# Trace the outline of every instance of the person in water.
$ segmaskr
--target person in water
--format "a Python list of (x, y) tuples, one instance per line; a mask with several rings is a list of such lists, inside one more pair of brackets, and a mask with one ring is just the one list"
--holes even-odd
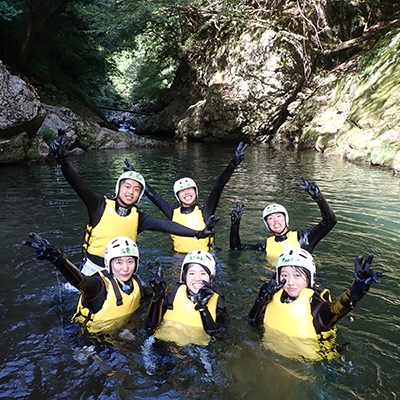
[[(207, 219), (215, 213), (223, 189), (228, 182), (235, 170), (244, 158), (245, 152), (248, 145), (242, 142), (238, 145), (233, 157), (226, 168), (215, 182), (209, 196), (203, 204), (198, 205), (198, 189), (194, 180), (188, 177), (182, 178), (176, 181), (173, 187), (174, 193), (180, 205), (173, 205), (164, 200), (148, 183), (146, 186), (145, 193), (149, 198), (166, 216), (169, 220), (174, 221), (192, 229), (201, 230), (205, 228)], [(171, 236), (173, 241), (174, 250), (179, 253), (187, 253), (195, 249), (201, 249), (207, 251), (211, 250), (214, 240), (213, 236), (198, 240), (188, 237), (182, 237), (183, 235), (173, 233)], [(125, 162), (126, 166), (123, 170), (128, 171), (135, 170), (128, 159)]]
[(180, 345), (192, 344), (205, 345), (209, 342), (210, 336), (214, 335), (223, 324), (226, 316), (225, 298), (214, 286), (214, 282), (216, 270), (216, 262), (210, 253), (197, 248), (186, 255), (181, 266), (180, 279), (173, 287), (172, 291), (166, 294), (166, 285), (160, 263), (156, 260), (156, 268), (151, 268), (152, 277), (149, 282), (154, 294), (145, 319), (145, 327), (150, 330), (157, 328), (154, 335), (158, 340), (173, 341)]
[(306, 249), (308, 252), (313, 253), (315, 246), (330, 232), (337, 222), (336, 216), (315, 182), (309, 182), (304, 178), (302, 178), (304, 185), (296, 184), (299, 188), (307, 192), (318, 205), (321, 211), (322, 219), (320, 223), (315, 227), (299, 231), (293, 231), (289, 230), (289, 216), (285, 207), (279, 204), (271, 204), (265, 207), (263, 211), (263, 220), (267, 228), (273, 235), (264, 242), (255, 244), (242, 244), (239, 234), (240, 221), (244, 211), (245, 203), (241, 207), (238, 201), (237, 206), (231, 213), (230, 248), (240, 250), (257, 250), (262, 252), (266, 252), (266, 256), (270, 261), (274, 262), (285, 249), (293, 247), (300, 247)]
[(67, 181), (83, 201), (88, 211), (89, 218), (83, 246), (86, 252), (81, 268), (84, 274), (89, 275), (104, 267), (103, 255), (106, 244), (115, 236), (127, 236), (136, 242), (139, 233), (145, 230), (155, 230), (193, 238), (195, 242), (202, 238), (206, 238), (215, 234), (214, 227), (219, 218), (209, 215), (205, 226), (199, 230), (190, 229), (178, 223), (154, 218), (139, 210), (137, 205), (146, 189), (145, 179), (135, 171), (124, 172), (118, 179), (115, 189), (116, 193), (115, 197), (104, 196), (93, 192), (67, 162), (65, 150), (66, 136), (63, 130), (59, 129), (57, 139), (50, 144), (54, 157), (61, 169)]
[(23, 243), (35, 249), (37, 259), (42, 260), (49, 260), (63, 274), (70, 284), (80, 290), (81, 296), (73, 319), (81, 323), (84, 329), (91, 333), (96, 333), (114, 330), (123, 327), (130, 319), (132, 315), (139, 307), (143, 292), (140, 280), (137, 275), (139, 264), (139, 250), (135, 242), (130, 238), (122, 236), (113, 238), (105, 247), (104, 258), (104, 268), (89, 276), (84, 275), (66, 256), (63, 252), (36, 233), (29, 233), (30, 238), (34, 241), (24, 241)]
[(355, 279), (347, 291), (332, 302), (329, 290), (315, 284), (316, 269), (312, 255), (304, 249), (292, 248), (284, 251), (280, 256), (276, 265), (276, 271), (270, 280), (262, 284), (253, 307), (247, 317), (250, 323), (256, 325), (263, 324), (265, 329), (264, 342), (270, 347), (279, 352), (317, 360), (323, 356), (322, 351), (329, 349), (326, 340), (335, 336), (334, 326), (338, 320), (352, 310), (368, 291), (373, 281), (379, 284), (379, 277), (384, 276), (382, 272), (375, 272), (370, 268), (373, 260), (373, 255), (369, 253), (364, 262), (362, 255), (355, 258)]

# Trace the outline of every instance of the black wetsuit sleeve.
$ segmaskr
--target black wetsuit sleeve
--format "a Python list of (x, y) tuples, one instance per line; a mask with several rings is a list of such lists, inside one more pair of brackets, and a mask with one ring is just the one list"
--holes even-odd
[(230, 239), (230, 249), (237, 250), (256, 250), (261, 252), (265, 252), (266, 250), (266, 242), (259, 243), (255, 244), (245, 244), (241, 242), (239, 231), (240, 225), (240, 221), (232, 219), (231, 218)]
[(195, 237), (198, 231), (188, 228), (182, 225), (172, 221), (162, 220), (154, 218), (140, 211), (139, 216), (139, 220), (138, 233), (139, 233), (145, 230), (150, 230), (166, 232), (172, 234), (179, 236), (190, 237)]
[(146, 186), (145, 193), (150, 200), (164, 213), (169, 220), (172, 220), (174, 209), (177, 208), (166, 201), (147, 183), (146, 182)]
[(223, 189), (230, 179), (235, 169), (231, 161), (227, 167), (217, 179), (213, 186), (213, 187), (208, 198), (204, 203), (203, 208), (203, 217), (206, 222), (210, 215), (215, 215), (216, 209), (218, 205)]
[(251, 310), (247, 316), (247, 320), (253, 325), (259, 325), (263, 324), (263, 317), (267, 306), (270, 302), (271, 300), (264, 302), (259, 300), (258, 296)]
[(66, 162), (61, 167), (61, 169), (65, 178), (72, 188), (78, 195), (81, 199), (85, 205), (88, 211), (89, 217), (89, 225), (94, 226), (97, 224), (101, 217), (104, 210), (105, 203), (104, 196), (98, 194), (92, 191), (84, 182), (81, 178), (71, 166)]
[(145, 320), (145, 328), (149, 330), (152, 330), (156, 328), (160, 323), (163, 314), (166, 311), (162, 312), (162, 305), (164, 298), (157, 298), (153, 296), (152, 301), (150, 304)]
[(230, 236), (230, 248), (234, 250), (255, 250), (261, 252), (265, 252), (266, 250), (266, 242), (263, 242), (255, 244), (248, 244), (242, 243), (240, 238), (239, 231), (240, 224), (236, 223), (231, 223)]
[(335, 325), (339, 318), (345, 315), (354, 308), (355, 302), (350, 301), (350, 290), (348, 290), (331, 303), (326, 293), (325, 296), (321, 297), (315, 294), (312, 300), (311, 306), (314, 324), (317, 333), (330, 330)]
[(87, 307), (94, 313), (98, 312), (101, 309), (106, 298), (106, 291), (104, 282), (100, 275), (96, 274), (89, 276), (83, 275), (76, 266), (65, 257), (62, 257), (53, 263), (56, 267), (72, 285), (79, 289), (82, 294), (83, 304)]
[(322, 239), (330, 232), (337, 222), (337, 219), (332, 209), (329, 204), (321, 193), (320, 193), (313, 199), (318, 205), (320, 209), (322, 218), (321, 222), (313, 228), (309, 229), (299, 232), (299, 242), (301, 247), (312, 253), (315, 247), (319, 242)]

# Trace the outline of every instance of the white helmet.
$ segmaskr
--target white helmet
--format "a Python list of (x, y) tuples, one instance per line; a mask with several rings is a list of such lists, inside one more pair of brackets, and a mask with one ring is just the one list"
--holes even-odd
[(108, 242), (105, 249), (104, 258), (105, 267), (109, 273), (112, 273), (111, 268), (111, 260), (118, 257), (129, 256), (136, 258), (136, 267), (134, 273), (137, 273), (139, 265), (139, 250), (136, 244), (131, 238), (123, 236), (119, 236), (114, 238)]
[(299, 248), (290, 248), (292, 249), (287, 249), (279, 256), (276, 267), (277, 278), (279, 281), (280, 268), (287, 266), (295, 266), (303, 268), (309, 271), (310, 275), (310, 287), (313, 287), (316, 272), (316, 268), (314, 260), (312, 255), (307, 251), (303, 249)]
[(191, 188), (195, 188), (196, 198), (198, 198), (198, 189), (196, 184), (193, 179), (186, 177), (187, 178), (182, 178), (176, 181), (173, 187), (174, 192), (175, 196), (179, 202), (181, 202), (178, 196), (178, 192), (184, 189)]
[(267, 206), (266, 206), (263, 211), (263, 220), (268, 230), (270, 231), (270, 228), (266, 220), (266, 217), (271, 214), (276, 213), (282, 213), (285, 215), (285, 219), (286, 227), (290, 226), (289, 225), (289, 216), (287, 211), (285, 207), (279, 204), (271, 204)]
[(193, 263), (201, 265), (210, 276), (210, 281), (215, 277), (216, 269), (216, 265), (214, 257), (208, 252), (203, 250), (194, 250), (188, 253), (185, 257), (182, 263), (180, 277), (180, 281), (184, 283), (184, 276), (187, 271), (186, 266)]
[(119, 193), (120, 185), (121, 181), (127, 179), (131, 179), (136, 181), (141, 184), (142, 188), (139, 196), (137, 202), (139, 202), (145, 191), (145, 181), (142, 175), (139, 173), (135, 171), (127, 171), (120, 175), (116, 184), (115, 191), (116, 189), (116, 195), (117, 197)]

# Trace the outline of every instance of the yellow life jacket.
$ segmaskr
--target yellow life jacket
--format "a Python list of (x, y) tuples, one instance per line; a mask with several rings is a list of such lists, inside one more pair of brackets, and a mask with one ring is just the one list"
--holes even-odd
[(290, 303), (284, 303), (280, 300), (284, 289), (283, 288), (273, 296), (272, 300), (266, 307), (264, 318), (264, 324), (272, 328), (293, 336), (304, 338), (314, 338), (317, 336), (313, 323), (313, 317), (311, 311), (311, 298), (314, 294), (314, 290), (307, 288), (302, 289), (297, 299)]
[(86, 250), (88, 254), (94, 255), (103, 258), (106, 245), (112, 238), (119, 236), (127, 236), (136, 242), (139, 219), (139, 214), (136, 207), (132, 207), (130, 214), (124, 217), (117, 214), (115, 210), (115, 200), (105, 198), (106, 205), (103, 214), (99, 222), (95, 227), (87, 226), (87, 230), (85, 236), (85, 242), (83, 246)]
[(298, 240), (298, 231), (289, 231), (286, 235), (287, 239), (283, 241), (275, 241), (275, 236), (268, 237), (266, 241), (266, 255), (271, 265), (275, 265), (281, 253), (285, 250), (289, 248), (294, 248), (292, 247), (301, 248), (300, 244)]
[(331, 359), (338, 356), (335, 346), (336, 329), (317, 334), (313, 324), (313, 318), (311, 310), (311, 299), (314, 294), (314, 290), (307, 288), (301, 290), (299, 297), (294, 301), (290, 303), (281, 303), (282, 289), (274, 295), (272, 301), (267, 305), (264, 317), (264, 330), (263, 345), (282, 355), (291, 358), (299, 359), (304, 358), (310, 360)]
[(92, 313), (88, 308), (83, 306), (81, 297), (78, 304), (76, 313), (72, 320), (79, 322), (91, 333), (96, 333), (119, 329), (125, 325), (130, 319), (134, 311), (139, 309), (142, 290), (137, 280), (132, 277), (133, 287), (133, 291), (129, 294), (125, 293), (119, 288), (117, 280), (113, 277), (105, 276), (106, 270), (100, 270), (99, 273), (105, 284), (107, 295), (102, 308), (96, 313)]
[[(174, 251), (182, 253), (188, 253), (193, 250), (199, 249), (209, 251), (214, 240), (214, 238), (197, 239), (189, 237), (176, 236), (171, 234), (171, 237), (173, 241)], [(202, 210), (196, 205), (192, 212), (186, 214), (181, 212), (181, 208), (176, 208), (173, 213), (172, 221), (176, 222), (191, 229), (196, 230), (202, 230), (206, 227), (204, 220)]]
[[(187, 285), (181, 284), (175, 294), (172, 304), (172, 309), (168, 309), (164, 314), (162, 322), (156, 331), (154, 335), (157, 339), (165, 341), (172, 341), (181, 346), (190, 344), (201, 345), (208, 345), (210, 337), (204, 330), (201, 318), (200, 312), (195, 309), (195, 304), (187, 297)], [(216, 320), (216, 313), (219, 295), (215, 293), (208, 302), (207, 307), (214, 321)]]

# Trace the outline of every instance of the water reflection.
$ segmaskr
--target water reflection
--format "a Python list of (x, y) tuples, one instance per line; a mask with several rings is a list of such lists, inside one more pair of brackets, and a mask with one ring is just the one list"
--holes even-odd
[[(1, 340), (0, 398), (28, 398), (215, 399), (243, 398), (320, 399), (396, 398), (400, 390), (398, 366), (399, 350), (399, 290), (396, 268), (400, 254), (398, 235), (400, 229), (399, 180), (386, 171), (371, 167), (349, 164), (338, 158), (327, 158), (312, 152), (298, 152), (292, 148), (259, 145), (248, 148), (245, 158), (224, 190), (218, 210), (221, 220), (217, 229), (216, 244), (223, 250), (215, 252), (218, 260), (218, 287), (226, 295), (229, 319), (223, 340), (217, 340), (206, 347), (179, 348), (171, 343), (154, 342), (142, 327), (147, 304), (134, 317), (127, 329), (116, 334), (91, 337), (81, 334), (79, 327), (69, 321), (76, 307), (77, 295), (63, 290), (63, 279), (50, 264), (35, 260), (29, 250), (21, 245), (28, 232), (36, 231), (63, 248), (74, 262), (79, 262), (82, 239), (87, 219), (86, 209), (67, 183), (54, 163), (26, 166), (7, 166), (1, 168), (0, 190), (3, 195), (3, 216), (0, 222), (0, 250), (2, 255)], [(300, 363), (261, 348), (262, 331), (247, 324), (244, 317), (251, 307), (261, 282), (267, 275), (263, 253), (229, 251), (229, 213), (239, 200), (247, 205), (241, 228), (241, 239), (247, 243), (261, 242), (269, 235), (262, 220), (262, 209), (270, 202), (280, 202), (288, 209), (292, 228), (301, 230), (314, 225), (320, 220), (319, 207), (294, 184), (301, 181), (301, 176), (316, 181), (337, 215), (338, 223), (332, 231), (316, 248), (319, 280), (330, 289), (333, 297), (340, 295), (353, 280), (353, 263), (357, 254), (375, 253), (375, 268), (387, 274), (380, 285), (375, 285), (349, 316), (344, 317), (338, 324), (338, 342), (344, 346), (340, 358), (332, 362)], [(204, 201), (216, 179), (232, 157), (234, 146), (183, 143), (162, 149), (122, 152), (94, 152), (69, 160), (95, 192), (112, 195), (126, 156), (166, 200), (175, 203), (172, 187), (177, 178), (190, 175), (198, 184), (200, 201)], [(180, 265), (174, 259), (170, 237), (164, 233), (144, 232), (137, 239), (141, 250), (141, 279), (147, 281), (146, 262), (159, 258), (164, 267), (167, 282), (171, 284), (176, 281)], [(165, 218), (144, 196), (140, 207), (153, 216)]]

